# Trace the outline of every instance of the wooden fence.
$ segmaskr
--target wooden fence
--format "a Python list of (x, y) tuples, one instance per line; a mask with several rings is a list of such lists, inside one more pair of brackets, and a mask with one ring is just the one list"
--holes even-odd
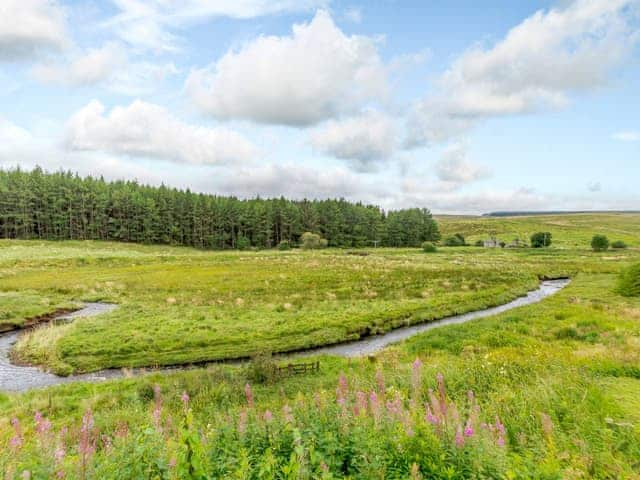
[(293, 364), (291, 363), (285, 366), (277, 367), (278, 375), (283, 376), (289, 376), (301, 374), (305, 374), (309, 372), (318, 372), (320, 368), (320, 361), (309, 363), (303, 363)]

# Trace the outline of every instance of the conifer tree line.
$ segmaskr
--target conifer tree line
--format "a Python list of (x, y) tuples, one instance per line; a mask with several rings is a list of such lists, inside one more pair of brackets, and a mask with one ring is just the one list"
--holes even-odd
[(181, 245), (209, 249), (228, 249), (253, 247), (272, 248), (284, 241), (295, 245), (305, 231), (321, 234), (332, 247), (364, 247), (368, 246), (417, 247), (425, 240), (435, 241), (440, 238), (437, 225), (429, 210), (417, 208), (385, 212), (377, 206), (349, 202), (343, 199), (325, 200), (249, 199), (196, 193), (164, 186), (156, 187), (142, 185), (134, 181), (120, 181), (108, 182), (101, 178), (81, 177), (70, 172), (47, 173), (38, 167), (31, 171), (18, 169), (0, 170), (0, 238), (11, 239), (76, 240), (103, 240), (157, 244)]

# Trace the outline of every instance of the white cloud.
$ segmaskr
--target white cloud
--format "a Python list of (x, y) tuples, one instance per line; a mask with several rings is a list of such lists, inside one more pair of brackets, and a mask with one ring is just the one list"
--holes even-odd
[(33, 70), (34, 77), (43, 83), (53, 83), (76, 86), (84, 86), (93, 85), (111, 77), (117, 68), (121, 68), (127, 63), (127, 58), (121, 47), (116, 44), (109, 43), (100, 48), (90, 50), (72, 60), (67, 64), (45, 64), (37, 65)]
[(296, 164), (268, 164), (262, 166), (249, 168), (243, 167), (234, 168), (222, 173), (215, 183), (215, 190), (222, 193), (244, 197), (253, 197), (257, 195), (265, 197), (278, 197), (283, 196), (294, 199), (333, 198), (346, 198), (378, 203), (387, 193), (385, 187), (372, 179), (370, 181), (362, 175), (355, 174), (347, 169), (338, 167), (324, 168), (320, 169)]
[(227, 17), (239, 19), (246, 19), (279, 13), (305, 11), (324, 6), (328, 0), (237, 0), (233, 1), (195, 0), (168, 1), (163, 0), (112, 0), (120, 12), (106, 23), (125, 41), (138, 48), (159, 51), (176, 51), (180, 49), (181, 40), (172, 32), (187, 25), (193, 24), (217, 17)]
[(123, 44), (110, 42), (99, 48), (79, 52), (65, 62), (39, 64), (32, 69), (32, 76), (42, 83), (55, 84), (67, 86), (83, 87), (102, 85), (115, 92), (131, 96), (140, 96), (151, 92), (166, 78), (179, 73), (178, 68), (172, 63), (156, 64), (145, 61), (131, 61), (126, 53), (126, 49)]
[(622, 132), (617, 132), (612, 135), (612, 137), (614, 140), (626, 142), (636, 142), (640, 141), (640, 131), (620, 131)]
[(385, 115), (377, 112), (369, 112), (359, 116), (337, 121), (331, 121), (312, 132), (310, 137), (313, 148), (318, 151), (341, 159), (348, 160), (359, 170), (368, 170), (371, 163), (389, 158), (394, 150), (396, 136), (393, 121)]
[(425, 99), (417, 105), (409, 123), (408, 146), (442, 141), (461, 134), (483, 118), (524, 113), (546, 108), (557, 108), (568, 104), (568, 94), (592, 90), (607, 84), (610, 72), (629, 55), (638, 39), (638, 31), (632, 27), (632, 20), (638, 13), (638, 0), (575, 0), (566, 7), (537, 12), (509, 31), (504, 39), (488, 49), (478, 46), (471, 48), (456, 60), (437, 82), (438, 93)]
[(0, 60), (19, 60), (32, 57), (43, 50), (59, 50), (68, 45), (69, 41), (67, 37), (65, 15), (63, 10), (55, 0), (1, 0), (0, 5)]
[(311, 23), (294, 25), (292, 36), (261, 36), (237, 51), (230, 51), (207, 69), (193, 71), (187, 80), (186, 89), (197, 106), (207, 113), (222, 119), (238, 118), (247, 119), (262, 123), (306, 126), (346, 113), (357, 112), (367, 101), (384, 97), (387, 88), (385, 68), (378, 54), (376, 39), (362, 36), (346, 36), (335, 24), (327, 11), (318, 11)]
[(467, 150), (465, 145), (457, 143), (447, 147), (444, 151), (440, 160), (437, 162), (435, 171), (440, 181), (456, 186), (470, 183), (489, 176), (489, 171), (484, 167), (470, 162), (467, 158)]
[(236, 132), (223, 128), (207, 128), (186, 124), (175, 118), (163, 107), (138, 100), (125, 107), (114, 107), (108, 115), (103, 105), (98, 100), (94, 100), (72, 116), (67, 125), (65, 144), (70, 150), (86, 150), (162, 159), (180, 163), (203, 164), (215, 164), (248, 160), (256, 154), (256, 149), (252, 144)]

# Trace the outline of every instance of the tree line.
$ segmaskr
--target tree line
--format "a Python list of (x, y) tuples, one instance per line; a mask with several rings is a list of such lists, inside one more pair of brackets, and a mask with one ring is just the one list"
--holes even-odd
[(386, 212), (377, 206), (349, 202), (343, 199), (317, 200), (288, 200), (284, 198), (263, 199), (259, 198), (248, 199), (199, 193), (164, 186), (156, 187), (140, 184), (135, 181), (106, 181), (102, 178), (84, 177), (68, 172), (49, 173), (37, 168), (29, 172), (19, 169), (0, 170), (0, 238), (11, 239), (78, 240), (102, 240), (158, 244), (180, 245), (206, 249), (227, 249), (251, 247), (272, 248), (284, 241), (296, 245), (305, 231), (322, 235), (331, 247), (363, 247), (367, 246), (416, 247), (425, 241), (437, 241), (440, 237), (437, 225), (428, 209), (415, 208)]

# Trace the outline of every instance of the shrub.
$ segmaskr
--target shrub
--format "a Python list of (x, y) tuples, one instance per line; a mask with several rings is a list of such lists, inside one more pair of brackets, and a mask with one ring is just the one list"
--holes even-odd
[(627, 248), (627, 244), (623, 241), (619, 240), (611, 243), (611, 248), (616, 249), (625, 249)]
[(552, 234), (549, 232), (536, 232), (530, 237), (531, 243), (532, 248), (538, 248), (547, 247), (551, 245), (552, 241)]
[(593, 250), (597, 252), (602, 251), (606, 251), (609, 247), (609, 242), (608, 238), (604, 235), (596, 235), (592, 238), (591, 242), (591, 246)]
[(445, 239), (444, 244), (444, 245), (448, 247), (452, 247), (465, 246), (466, 242), (464, 236), (458, 233)]
[(251, 243), (250, 241), (247, 237), (243, 236), (239, 236), (236, 242), (236, 248), (240, 250), (246, 250), (251, 247)]
[(290, 250), (291, 247), (289, 241), (285, 240), (282, 240), (278, 245), (278, 249), (281, 251), (285, 251)]
[(300, 240), (302, 249), (315, 249), (326, 248), (328, 244), (327, 240), (323, 238), (318, 234), (313, 233), (309, 232), (302, 233)]
[(261, 353), (253, 357), (247, 368), (246, 375), (248, 381), (255, 384), (272, 383), (277, 379), (277, 364), (274, 362), (270, 353)]
[(484, 245), (484, 244), (483, 240), (478, 240), (475, 242), (475, 246), (478, 247), (483, 247)]
[(640, 296), (640, 263), (630, 266), (622, 272), (619, 277), (616, 289), (617, 293), (629, 297)]
[(437, 251), (437, 249), (436, 245), (432, 242), (423, 242), (421, 246), (423, 251), (426, 253), (432, 253)]

